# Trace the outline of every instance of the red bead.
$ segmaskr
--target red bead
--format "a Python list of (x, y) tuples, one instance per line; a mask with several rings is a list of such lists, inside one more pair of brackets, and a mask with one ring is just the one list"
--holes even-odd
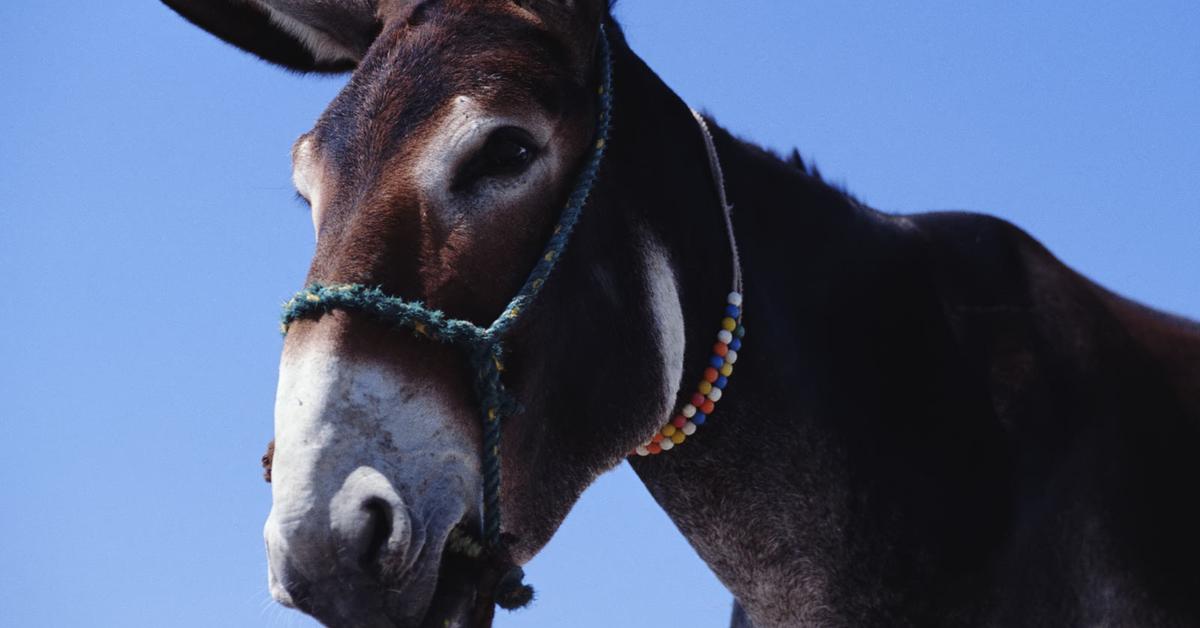
[(703, 377), (706, 382), (713, 383), (718, 379), (719, 375), (718, 371), (715, 368), (709, 367), (705, 369)]
[(706, 399), (702, 404), (702, 405), (697, 407), (701, 410), (700, 411), (707, 415), (712, 413), (715, 408), (714, 402)]
[(672, 420), (672, 424), (677, 428), (683, 428), (686, 423), (687, 423), (688, 419), (682, 415), (678, 415)]
[(657, 433), (651, 438), (652, 443), (657, 443), (662, 440), (663, 436), (661, 433)]
[(697, 392), (692, 396), (691, 401), (692, 405), (699, 409), (706, 400), (705, 396)]
[(662, 450), (660, 446), (656, 443), (652, 443), (646, 446), (647, 450), (652, 454), (659, 454)]
[(725, 343), (721, 342), (714, 343), (713, 352), (716, 356), (724, 357), (729, 350), (729, 346)]

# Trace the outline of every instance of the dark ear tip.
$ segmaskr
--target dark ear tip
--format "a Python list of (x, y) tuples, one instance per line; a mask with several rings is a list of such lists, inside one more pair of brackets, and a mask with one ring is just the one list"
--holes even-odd
[[(357, 65), (356, 61), (347, 59), (321, 60), (295, 35), (277, 25), (271, 18), (270, 14), (258, 4), (239, 0), (161, 0), (162, 3), (193, 24), (228, 43), (272, 63), (300, 73), (334, 74), (352, 71)], [(365, 37), (373, 37), (377, 32), (361, 33)], [(362, 20), (350, 20), (357, 23)], [(370, 20), (376, 19), (371, 15)]]

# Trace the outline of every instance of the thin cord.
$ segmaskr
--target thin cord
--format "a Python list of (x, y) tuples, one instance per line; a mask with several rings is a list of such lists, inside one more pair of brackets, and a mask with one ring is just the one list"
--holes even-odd
[(741, 295), (743, 288), (740, 257), (732, 221), (733, 206), (728, 202), (723, 171), (714, 141), (709, 128), (703, 116), (695, 110), (691, 110), (692, 114), (699, 125), (706, 149), (711, 173), (718, 193), (718, 197), (721, 204), (729, 242), (732, 254), (733, 276), (733, 290)]

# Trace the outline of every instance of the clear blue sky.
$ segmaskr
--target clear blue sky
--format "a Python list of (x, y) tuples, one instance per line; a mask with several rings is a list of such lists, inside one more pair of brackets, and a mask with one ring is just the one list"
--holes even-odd
[[(8, 283), (0, 306), (0, 626), (307, 626), (311, 621), (269, 603), (260, 528), (269, 508), (269, 487), (259, 479), (258, 458), (271, 435), (279, 302), (301, 286), (313, 243), (308, 216), (291, 197), (288, 149), (336, 92), (343, 79), (298, 78), (227, 47), (152, 2), (4, 1), (0, 7), (0, 263)], [(781, 150), (797, 146), (832, 178), (880, 209), (904, 212), (963, 208), (999, 214), (1030, 230), (1068, 263), (1116, 290), (1162, 308), (1200, 318), (1200, 5), (1195, 2), (1002, 2), (846, 3), (774, 1), (624, 0), (618, 10), (637, 50), (694, 106), (705, 107), (733, 131)], [(730, 599), (625, 466), (596, 483), (529, 571), (541, 594), (536, 606), (498, 621), (506, 627), (724, 626)]]

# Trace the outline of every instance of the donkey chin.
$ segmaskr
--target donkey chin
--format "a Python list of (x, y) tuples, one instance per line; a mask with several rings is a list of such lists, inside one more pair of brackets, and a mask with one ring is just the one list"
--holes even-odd
[(268, 557), (270, 594), (281, 603), (308, 613), (330, 626), (467, 626), (475, 594), (477, 572), (466, 557), (446, 552), (447, 540), (478, 519), (477, 497), (480, 493), (477, 438), (448, 418), (464, 411), (433, 386), (417, 380), (389, 364), (356, 358), (306, 342), (297, 347), (289, 341), (282, 360), (275, 412), (276, 430), (272, 469), (273, 505), (264, 530)]

